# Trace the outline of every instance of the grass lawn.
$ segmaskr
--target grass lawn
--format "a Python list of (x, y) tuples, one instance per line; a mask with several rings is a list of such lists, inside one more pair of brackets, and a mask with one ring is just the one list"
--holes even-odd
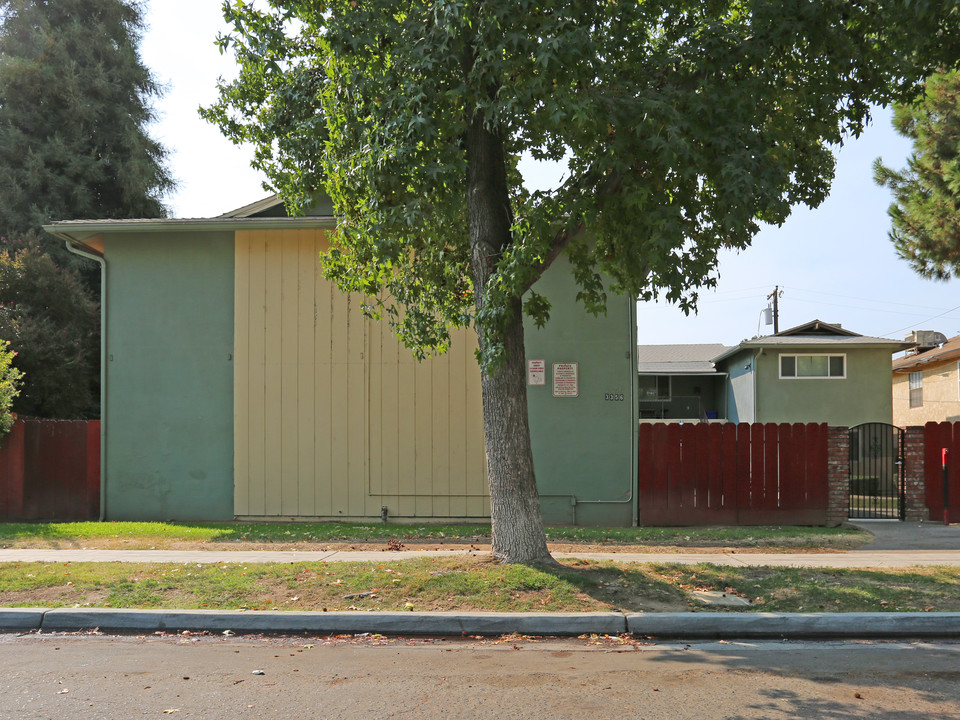
[(382, 563), (194, 564), (62, 563), (0, 563), (0, 606), (322, 610), (595, 611), (599, 610), (658, 611), (719, 610), (702, 606), (689, 595), (693, 590), (718, 590), (747, 597), (754, 604), (740, 611), (822, 612), (885, 611), (960, 611), (960, 568), (930, 567), (889, 570), (852, 570), (751, 567), (684, 566), (669, 564), (618, 565), (610, 562), (570, 561), (561, 570), (545, 571), (514, 565), (501, 565), (484, 558), (426, 558)]
[[(125, 549), (244, 549), (264, 546), (318, 548), (333, 545), (402, 545), (409, 546), (474, 543), (489, 543), (489, 525), (417, 525), (329, 523), (170, 523), (148, 522), (80, 522), (76, 523), (0, 523), (0, 548), (40, 547)], [(780, 551), (853, 549), (870, 539), (870, 534), (854, 528), (785, 527), (764, 526), (760, 527), (619, 528), (547, 527), (548, 540), (552, 545), (635, 546), (647, 548), (730, 547), (745, 550)]]

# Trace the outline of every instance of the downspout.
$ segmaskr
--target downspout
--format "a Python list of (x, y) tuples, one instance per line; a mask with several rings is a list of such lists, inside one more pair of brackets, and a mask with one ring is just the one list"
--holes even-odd
[(105, 258), (82, 250), (71, 244), (70, 240), (66, 240), (65, 244), (68, 251), (74, 254), (97, 262), (101, 268), (101, 323), (100, 332), (101, 336), (100, 383), (100, 413), (101, 417), (100, 444), (100, 510), (99, 521), (104, 522), (106, 515), (106, 429), (107, 401), (107, 377), (106, 370), (107, 356), (106, 352), (107, 344), (107, 304), (106, 263)]
[(753, 409), (754, 413), (753, 422), (757, 424), (759, 413), (759, 397), (757, 391), (757, 361), (763, 352), (763, 348), (759, 348), (753, 359), (752, 364), (753, 396)]

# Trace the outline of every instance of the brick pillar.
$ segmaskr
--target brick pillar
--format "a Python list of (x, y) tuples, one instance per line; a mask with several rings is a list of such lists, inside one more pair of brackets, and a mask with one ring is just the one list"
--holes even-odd
[(828, 427), (828, 490), (827, 527), (837, 527), (848, 520), (849, 486), (849, 429), (845, 427)]
[(926, 503), (926, 487), (924, 466), (925, 458), (925, 439), (924, 428), (919, 426), (911, 426), (906, 428), (903, 437), (903, 445), (905, 489), (905, 520), (910, 521), (922, 521), (930, 519), (929, 512)]

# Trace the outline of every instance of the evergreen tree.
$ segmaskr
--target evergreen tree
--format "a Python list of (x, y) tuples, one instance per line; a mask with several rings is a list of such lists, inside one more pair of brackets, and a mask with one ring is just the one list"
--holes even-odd
[(896, 105), (893, 125), (901, 135), (913, 140), (914, 148), (906, 169), (899, 171), (888, 168), (878, 157), (874, 166), (876, 183), (891, 188), (895, 200), (888, 210), (892, 223), (890, 236), (899, 255), (908, 261), (917, 273), (927, 278), (946, 279), (952, 275), (960, 277), (960, 71), (932, 75), (927, 81), (924, 94), (916, 103)]
[(158, 86), (141, 60), (138, 47), (143, 26), (142, 9), (138, 3), (120, 0), (0, 0), (0, 233), (10, 236), (58, 219), (165, 217), (161, 196), (173, 185), (164, 164), (165, 150), (148, 136), (145, 129), (154, 116), (148, 101), (158, 95)]
[(174, 184), (164, 165), (166, 151), (145, 132), (154, 115), (150, 103), (160, 90), (138, 55), (143, 24), (143, 6), (135, 0), (0, 0), (0, 236), (2, 243), (0, 261), (0, 340), (9, 341), (16, 366), (25, 373), (22, 391), (13, 408), (21, 414), (63, 418), (83, 417), (98, 414), (99, 352), (97, 305), (100, 289), (99, 266), (67, 252), (62, 244), (39, 230), (42, 224), (60, 219), (163, 217), (167, 214), (160, 199)]

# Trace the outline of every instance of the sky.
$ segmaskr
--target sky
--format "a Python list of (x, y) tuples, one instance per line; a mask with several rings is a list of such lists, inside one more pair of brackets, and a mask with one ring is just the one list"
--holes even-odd
[[(721, 254), (717, 288), (701, 292), (698, 315), (688, 317), (668, 303), (638, 303), (638, 340), (639, 344), (720, 343), (734, 345), (744, 339), (773, 331), (761, 322), (768, 295), (779, 286), (780, 330), (816, 319), (838, 324), (862, 335), (901, 338), (914, 329), (939, 331), (950, 337), (960, 334), (960, 280), (940, 282), (919, 278), (895, 252), (888, 237), (890, 192), (872, 183), (872, 163), (878, 155), (890, 167), (904, 167), (911, 145), (891, 128), (890, 111), (880, 108), (867, 132), (839, 148), (836, 176), (830, 196), (816, 211), (798, 207), (783, 226), (763, 228), (748, 250)], [(215, 102), (217, 79), (236, 74), (231, 56), (222, 56), (213, 43), (218, 33), (226, 31), (218, 0), (150, 0), (146, 16), (147, 28), (141, 47), (142, 58), (166, 91), (154, 104), (159, 117), (149, 132), (167, 147), (169, 167), (180, 185), (166, 200), (172, 217), (211, 217), (265, 197), (261, 175), (250, 168), (251, 149), (232, 145), (217, 129), (199, 118), (197, 108)], [(528, 178), (532, 186), (550, 185), (559, 175), (559, 169), (530, 167)]]

